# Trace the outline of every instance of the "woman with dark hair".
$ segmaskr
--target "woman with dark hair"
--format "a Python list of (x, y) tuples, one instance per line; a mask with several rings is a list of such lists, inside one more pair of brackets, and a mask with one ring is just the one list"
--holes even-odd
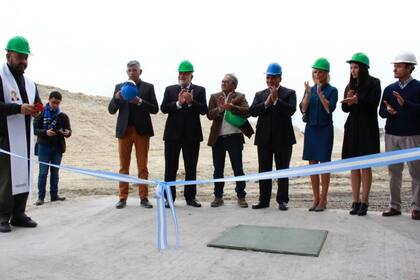
[[(377, 116), (377, 109), (380, 101), (381, 93), (380, 80), (369, 75), (369, 58), (363, 53), (356, 53), (346, 62), (350, 64), (350, 79), (348, 84), (345, 89), (344, 98), (341, 102), (343, 111), (349, 114), (344, 127), (344, 137), (342, 151), (342, 159), (372, 154), (380, 152), (379, 131)], [(369, 195), (372, 182), (372, 173), (371, 168), (366, 168), (351, 171), (352, 198), (353, 202), (349, 214), (363, 216), (367, 214), (369, 202)]]
[[(312, 75), (315, 85), (310, 87), (308, 82), (305, 82), (305, 94), (300, 106), (302, 113), (306, 114), (306, 123), (304, 137), (304, 141), (303, 160), (308, 160), (310, 165), (331, 161), (334, 134), (332, 114), (336, 107), (338, 92), (336, 88), (330, 85), (329, 80), (330, 65), (327, 59), (323, 58), (318, 58), (312, 66), (313, 70)], [(330, 182), (330, 174), (313, 175), (310, 176), (313, 193), (313, 205), (308, 210), (319, 212), (326, 210), (328, 189)]]

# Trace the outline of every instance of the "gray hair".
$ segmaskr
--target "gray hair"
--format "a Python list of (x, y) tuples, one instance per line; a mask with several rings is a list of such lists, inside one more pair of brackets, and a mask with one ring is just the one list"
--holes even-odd
[(225, 75), (226, 77), (227, 75), (233, 84), (235, 88), (235, 90), (238, 84), (238, 80), (235, 74), (231, 73), (229, 73)]
[(134, 67), (132, 66), (137, 67), (140, 69), (141, 69), (140, 63), (136, 60), (132, 60), (127, 63), (127, 67)]

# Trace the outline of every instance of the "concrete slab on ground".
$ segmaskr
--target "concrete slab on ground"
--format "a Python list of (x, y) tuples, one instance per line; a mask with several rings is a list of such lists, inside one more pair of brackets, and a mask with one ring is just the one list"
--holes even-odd
[[(271, 208), (258, 210), (242, 209), (233, 204), (211, 209), (207, 202), (199, 209), (186, 206), (184, 201), (176, 201), (176, 207), (180, 231), (180, 248), (159, 252), (156, 248), (156, 209), (145, 209), (140, 207), (137, 199), (129, 199), (127, 208), (118, 210), (114, 206), (116, 197), (100, 197), (85, 200), (48, 203), (40, 207), (29, 209), (28, 214), (40, 224), (34, 229), (14, 228), (11, 233), (0, 234), (0, 279), (16, 280), (35, 279), (89, 279), (166, 279), (325, 279), (420, 279), (420, 222), (412, 220), (408, 215), (384, 218), (378, 213), (370, 212), (366, 217), (350, 216), (345, 210), (329, 210), (320, 213), (310, 212), (305, 209), (291, 209), (285, 212)], [(328, 230), (328, 237), (319, 258), (248, 251), (228, 250), (205, 246), (226, 229), (240, 224)], [(169, 218), (168, 223), (170, 245), (174, 245), (173, 224)]]

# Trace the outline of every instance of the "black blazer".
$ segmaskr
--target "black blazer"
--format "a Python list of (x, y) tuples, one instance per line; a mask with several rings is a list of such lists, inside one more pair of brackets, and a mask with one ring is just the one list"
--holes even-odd
[(163, 141), (177, 141), (181, 140), (202, 142), (203, 138), (200, 118), (200, 114), (205, 115), (208, 110), (206, 100), (206, 95), (205, 88), (197, 85), (191, 84), (189, 91), (193, 93), (193, 102), (191, 106), (184, 104), (181, 109), (178, 109), (176, 103), (178, 100), (178, 95), (182, 88), (178, 85), (168, 86), (165, 90), (163, 100), (161, 106), (161, 111), (168, 115), (165, 127)]
[(280, 86), (278, 92), (278, 100), (276, 104), (265, 109), (265, 101), (269, 94), (269, 90), (267, 89), (256, 93), (252, 104), (249, 111), (251, 116), (258, 117), (256, 129), (255, 144), (259, 146), (268, 145), (272, 145), (275, 147), (280, 147), (283, 145), (292, 145), (296, 143), (291, 116), (296, 112), (296, 91)]
[(108, 110), (110, 114), (114, 114), (119, 110), (116, 127), (116, 137), (121, 139), (125, 135), (128, 124), (130, 107), (136, 111), (134, 111), (135, 117), (135, 128), (138, 134), (148, 136), (153, 136), (154, 134), (150, 114), (156, 114), (159, 110), (156, 98), (153, 84), (142, 81), (137, 85), (139, 92), (139, 96), (142, 100), (141, 106), (130, 106), (129, 102), (122, 99), (115, 99), (116, 94), (121, 88), (122, 84), (118, 84), (116, 85), (113, 97), (109, 103)]

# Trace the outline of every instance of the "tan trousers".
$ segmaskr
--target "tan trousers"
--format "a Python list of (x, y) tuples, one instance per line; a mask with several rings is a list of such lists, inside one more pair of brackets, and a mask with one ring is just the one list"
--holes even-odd
[[(145, 136), (139, 135), (136, 131), (134, 126), (128, 126), (126, 133), (124, 137), (118, 139), (118, 143), (120, 164), (119, 174), (129, 174), (131, 158), (131, 155), (133, 144), (135, 148), (138, 172), (138, 177), (144, 179), (148, 179), (148, 173), (147, 164), (148, 158), (149, 144), (150, 136)], [(120, 199), (126, 200), (128, 196), (129, 187), (128, 183), (124, 182), (119, 182), (119, 195)], [(140, 199), (144, 199), (148, 197), (148, 186), (140, 183), (139, 188), (139, 193)]]

